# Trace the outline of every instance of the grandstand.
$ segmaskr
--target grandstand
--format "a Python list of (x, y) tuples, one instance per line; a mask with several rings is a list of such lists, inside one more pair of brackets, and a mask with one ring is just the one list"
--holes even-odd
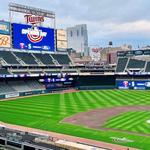
[[(141, 73), (148, 74), (150, 70), (150, 55), (149, 50), (143, 50), (141, 55), (141, 51), (139, 50), (135, 51), (124, 52), (118, 52), (118, 61), (116, 69), (116, 73), (132, 73), (136, 72)], [(132, 56), (131, 54), (132, 52)]]
[(27, 92), (39, 90), (45, 90), (45, 87), (43, 86), (44, 85), (35, 80), (29, 80), (25, 81), (19, 80), (21, 81), (16, 81), (0, 82), (0, 95), (5, 94), (7, 94), (15, 92)]
[[(73, 63), (68, 55), (69, 54), (57, 54), (43, 53), (26, 51), (22, 51), (11, 49), (0, 49), (0, 64), (1, 66), (0, 71), (0, 75), (11, 75), (26, 74), (37, 74), (56, 73), (60, 73), (62, 68), (65, 66), (66, 70), (70, 68), (69, 67), (73, 66)], [(69, 73), (73, 72), (77, 72), (71, 69), (70, 69)], [(63, 70), (63, 72), (67, 72), (68, 71)]]

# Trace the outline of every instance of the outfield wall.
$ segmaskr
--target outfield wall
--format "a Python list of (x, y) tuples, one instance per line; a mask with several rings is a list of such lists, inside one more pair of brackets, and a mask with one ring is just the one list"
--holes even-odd
[[(111, 89), (128, 89), (141, 90), (145, 90), (150, 89), (150, 76), (138, 76), (120, 75), (88, 75), (86, 76), (82, 75), (79, 76), (72, 76), (70, 77), (74, 79), (73, 80), (70, 85), (70, 82), (69, 84), (64, 84), (65, 82), (56, 82), (48, 83), (53, 86), (48, 86), (51, 88), (46, 88), (46, 90), (38, 90), (23, 92), (16, 92), (5, 94), (5, 95), (0, 93), (0, 99), (11, 98), (25, 96), (41, 94), (56, 92), (71, 89), (69, 88), (74, 88), (80, 90), (92, 90)], [(11, 80), (16, 81), (21, 80), (25, 80), (23, 79), (16, 79), (11, 78), (13, 79), (2, 79), (6, 81), (6, 82)], [(39, 78), (35, 78), (35, 80), (39, 81)], [(47, 83), (43, 83), (43, 87), (45, 84), (45, 88)], [(66, 82), (67, 83), (68, 83), (68, 81)], [(28, 80), (27, 78), (26, 80)], [(29, 79), (30, 81), (30, 78)]]
[(92, 75), (94, 76), (80, 76), (77, 78), (76, 87), (81, 90), (91, 90), (106, 89), (112, 89), (116, 88), (115, 81), (116, 83), (116, 77), (111, 75), (108, 76), (104, 75), (96, 76)]

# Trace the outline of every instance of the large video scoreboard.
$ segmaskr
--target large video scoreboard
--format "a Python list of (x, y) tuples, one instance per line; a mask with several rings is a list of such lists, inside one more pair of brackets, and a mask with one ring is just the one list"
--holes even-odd
[(41, 27), (28, 25), (13, 23), (12, 26), (12, 38), (13, 36), (12, 43), (14, 48), (17, 49), (23, 49), (34, 50), (45, 51), (49, 51), (54, 52), (55, 48), (55, 42), (54, 37), (55, 39), (54, 33), (54, 29), (50, 28)]

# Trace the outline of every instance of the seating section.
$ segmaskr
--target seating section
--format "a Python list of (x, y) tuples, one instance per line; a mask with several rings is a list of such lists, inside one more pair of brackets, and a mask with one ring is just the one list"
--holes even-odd
[(148, 62), (146, 68), (145, 72), (150, 72), (150, 62)]
[(60, 73), (60, 70), (45, 70), (44, 72), (49, 74), (54, 73)]
[(16, 91), (13, 87), (9, 86), (8, 84), (4, 82), (0, 82), (0, 92), (1, 96), (2, 94), (11, 93), (12, 93)]
[(32, 70), (28, 72), (30, 72), (30, 74), (41, 74), (45, 73), (41, 70)]
[(71, 61), (68, 55), (66, 54), (51, 54), (52, 57), (56, 60), (57, 60), (57, 62), (61, 65), (68, 65), (72, 62)]
[(45, 90), (45, 87), (40, 83), (34, 80), (32, 81), (29, 80), (25, 82), (28, 87), (32, 90)]
[(10, 81), (8, 82), (8, 86), (15, 90), (15, 91), (20, 92), (28, 92), (38, 90), (45, 90), (45, 88), (42, 84), (35, 80), (29, 80), (27, 81)]
[(138, 60), (134, 59), (130, 59), (127, 67), (129, 69), (133, 69), (131, 68), (136, 69), (144, 68), (145, 66), (146, 61)]
[(118, 60), (117, 69), (116, 67), (116, 72), (124, 72), (126, 66), (128, 61), (128, 58), (119, 58)]
[(2, 66), (10, 65), (10, 66), (14, 65), (15, 66), (27, 66), (25, 65), (34, 66), (48, 66), (65, 65), (71, 65), (71, 61), (72, 62), (69, 57), (68, 54), (58, 54), (42, 53), (37, 53), (16, 51), (12, 51), (0, 50), (0, 62)]
[(33, 55), (45, 65), (54, 65), (53, 61), (50, 55), (48, 54), (47, 54), (33, 53), (35, 54)]
[(27, 71), (15, 70), (16, 71), (12, 71), (10, 72), (16, 75), (23, 74), (29, 74), (29, 72)]
[(8, 69), (2, 68), (0, 70), (0, 75), (9, 75), (10, 73), (6, 70)]
[(77, 70), (62, 70), (62, 73), (77, 73)]
[(15, 55), (23, 61), (26, 63), (24, 64), (31, 65), (38, 65), (36, 61), (35, 60), (35, 59), (32, 55), (31, 53), (18, 52), (14, 52)]
[(129, 68), (130, 72), (132, 70), (138, 71), (139, 70), (143, 72), (147, 72), (146, 73), (150, 72), (150, 61), (139, 59), (131, 58), (118, 58), (118, 63), (116, 69), (116, 73), (121, 73), (126, 72)]
[(4, 59), (5, 62), (10, 65), (21, 65), (16, 59), (16, 57), (9, 51), (0, 51), (0, 58)]
[(8, 84), (14, 89), (18, 92), (27, 92), (32, 90), (26, 85), (24, 81), (10, 81)]

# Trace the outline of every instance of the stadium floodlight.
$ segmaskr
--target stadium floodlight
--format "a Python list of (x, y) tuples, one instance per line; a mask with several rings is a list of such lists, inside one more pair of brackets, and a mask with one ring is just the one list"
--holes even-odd
[(42, 9), (29, 6), (19, 4), (15, 3), (9, 3), (9, 11), (11, 11), (21, 13), (29, 14), (43, 16), (48, 18), (52, 18), (55, 19), (55, 13), (54, 12)]

